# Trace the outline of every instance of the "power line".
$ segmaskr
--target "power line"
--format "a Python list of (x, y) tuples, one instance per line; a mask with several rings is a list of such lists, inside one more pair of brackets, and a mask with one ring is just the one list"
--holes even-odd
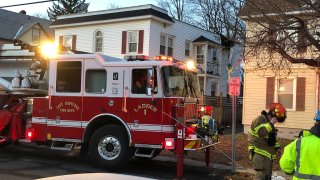
[(13, 5), (1, 6), (0, 8), (4, 8), (11, 7), (20, 6), (34, 4), (43, 3), (48, 2), (52, 2), (57, 1), (59, 0), (48, 0), (44, 1), (32, 2), (28, 3), (18, 4)]

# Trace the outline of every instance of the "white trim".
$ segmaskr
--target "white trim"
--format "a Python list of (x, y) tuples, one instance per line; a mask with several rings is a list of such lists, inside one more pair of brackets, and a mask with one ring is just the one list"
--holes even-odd
[(50, 28), (59, 28), (70, 27), (79, 26), (92, 25), (108, 23), (119, 22), (126, 21), (141, 20), (145, 20), (154, 19), (158, 21), (166, 23), (171, 25), (171, 24), (175, 23), (170, 21), (162, 19), (152, 15), (144, 15), (146, 16), (131, 17), (125, 18), (113, 19), (107, 20), (93, 21), (77, 23), (73, 23), (60, 25), (50, 25)]
[(82, 127), (82, 123), (81, 121), (69, 120), (62, 120), (48, 119), (47, 122), (47, 126), (48, 126), (52, 127), (50, 126), (65, 127), (80, 128), (84, 128)]
[(24, 26), (22, 25), (18, 30), (15, 36), (14, 35), (14, 39), (18, 39), (17, 38)]
[[(90, 122), (84, 122), (72, 120), (61, 120), (36, 118), (32, 118), (32, 123), (35, 124), (42, 124), (46, 125), (50, 127), (62, 127), (81, 128), (86, 128), (89, 123)], [(131, 131), (139, 131), (156, 132), (160, 132), (173, 133), (175, 129), (174, 126), (175, 125), (171, 125), (151, 124), (140, 124), (136, 125), (135, 123), (126, 123), (129, 127)]]
[(132, 131), (139, 131), (156, 132), (162, 132), (173, 133), (174, 131), (174, 125), (169, 125), (153, 124), (140, 124), (136, 125), (133, 123), (127, 123), (131, 130)]
[(32, 120), (32, 124), (47, 124), (47, 118), (45, 117), (33, 117)]
[(158, 149), (162, 149), (162, 145), (147, 144), (135, 144), (135, 147), (148, 148)]
[(68, 142), (81, 143), (81, 140), (79, 139), (73, 139), (59, 138), (52, 138), (52, 141), (55, 141)]

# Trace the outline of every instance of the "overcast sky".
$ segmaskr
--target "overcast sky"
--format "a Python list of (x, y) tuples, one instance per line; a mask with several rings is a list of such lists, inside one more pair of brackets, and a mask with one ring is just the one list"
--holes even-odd
[[(91, 11), (95, 11), (107, 9), (107, 8), (110, 4), (114, 4), (119, 6), (122, 7), (134, 6), (146, 4), (152, 4), (156, 5), (156, 0), (86, 0), (87, 3), (90, 3), (88, 10)], [(51, 7), (53, 3), (52, 2), (48, 2), (46, 3), (35, 4), (29, 5), (19, 6), (7, 8), (4, 8), (4, 9), (16, 12), (18, 12), (21, 10), (26, 10), (27, 14), (32, 15), (38, 14), (42, 14), (47, 15), (46, 11), (48, 7)], [(0, 7), (3, 6), (10, 5), (27, 3), (31, 2), (35, 2), (44, 1), (42, 0), (0, 0)]]

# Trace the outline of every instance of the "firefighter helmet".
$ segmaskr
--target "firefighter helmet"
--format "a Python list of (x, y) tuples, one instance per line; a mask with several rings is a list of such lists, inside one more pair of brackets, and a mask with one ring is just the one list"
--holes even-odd
[(271, 114), (277, 118), (278, 122), (283, 123), (287, 117), (286, 114), (287, 113), (286, 109), (282, 104), (278, 103), (271, 103), (270, 108), (270, 110)]
[(320, 110), (318, 110), (315, 115), (314, 120), (319, 121), (320, 121)]

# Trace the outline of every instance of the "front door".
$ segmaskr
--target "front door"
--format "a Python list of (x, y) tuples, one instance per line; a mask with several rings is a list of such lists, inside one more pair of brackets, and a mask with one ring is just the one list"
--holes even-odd
[(134, 143), (139, 144), (161, 144), (163, 140), (163, 134), (162, 121), (163, 117), (162, 110), (162, 103), (161, 92), (159, 92), (159, 81), (156, 68), (155, 70), (154, 68), (152, 81), (154, 85), (154, 90), (152, 93), (148, 87), (150, 87), (150, 82), (146, 82), (151, 79), (149, 78), (152, 67), (146, 67), (144, 68), (138, 67), (130, 69), (130, 83), (128, 103), (127, 110), (129, 115), (130, 129), (131, 127)]
[(68, 141), (76, 139), (80, 139), (83, 131), (81, 127), (82, 113), (82, 98), (83, 66), (83, 60), (75, 60), (71, 61), (70, 60), (66, 61), (59, 61), (51, 62), (50, 68), (57, 70), (50, 72), (49, 97), (49, 107), (47, 125), (47, 130), (48, 138), (52, 137), (52, 140)]

